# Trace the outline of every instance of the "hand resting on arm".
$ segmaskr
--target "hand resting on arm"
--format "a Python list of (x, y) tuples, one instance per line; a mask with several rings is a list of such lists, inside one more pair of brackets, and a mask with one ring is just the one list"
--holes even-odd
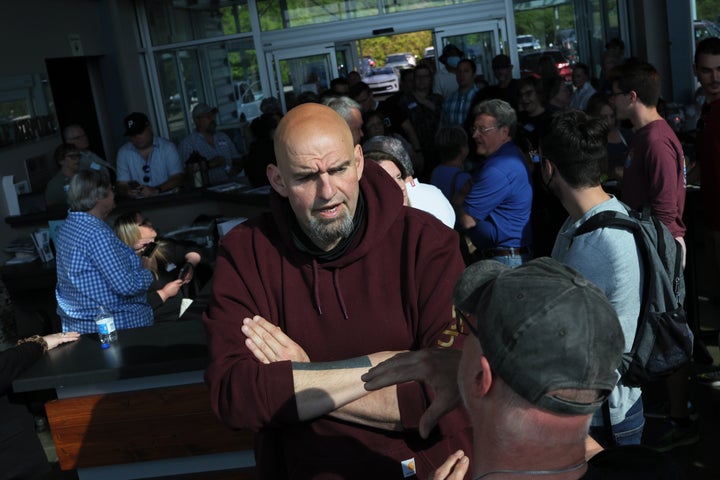
[(399, 352), (380, 352), (361, 357), (329, 362), (311, 362), (306, 352), (277, 326), (266, 321), (263, 317), (244, 318), (242, 330), (247, 338), (245, 342), (248, 348), (260, 362), (267, 364), (282, 361), (291, 361), (293, 368), (293, 380), (299, 419), (306, 420), (326, 415), (364, 425), (389, 430), (401, 430), (400, 417), (396, 391), (394, 386), (371, 392), (365, 389), (360, 376), (371, 368)]

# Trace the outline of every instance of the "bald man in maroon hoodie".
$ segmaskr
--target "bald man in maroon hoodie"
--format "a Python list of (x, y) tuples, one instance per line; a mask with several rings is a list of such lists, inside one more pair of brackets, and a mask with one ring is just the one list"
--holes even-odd
[(266, 170), (272, 187), (270, 213), (236, 227), (221, 243), (213, 288), (213, 299), (204, 320), (208, 334), (211, 361), (206, 373), (214, 411), (232, 428), (249, 428), (256, 431), (256, 461), (260, 478), (348, 479), (428, 477), (452, 451), (470, 446), (470, 429), (464, 409), (455, 409), (424, 439), (418, 432), (419, 419), (435, 394), (425, 384), (412, 382), (369, 393), (359, 377), (371, 367), (401, 351), (429, 348), (462, 348), (466, 334), (459, 332), (452, 311), (451, 291), (463, 268), (456, 234), (429, 214), (403, 206), (400, 188), (373, 162), (366, 163), (345, 122), (334, 110), (319, 104), (304, 104), (289, 111), (274, 134), (277, 163)]

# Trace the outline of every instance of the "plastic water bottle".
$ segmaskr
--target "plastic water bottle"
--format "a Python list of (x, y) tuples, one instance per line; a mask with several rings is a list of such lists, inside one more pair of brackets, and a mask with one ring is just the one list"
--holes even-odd
[(98, 333), (102, 348), (108, 348), (112, 342), (117, 341), (117, 333), (114, 322), (114, 318), (111, 312), (108, 311), (103, 307), (101, 305), (99, 314), (96, 316), (95, 321), (98, 329)]

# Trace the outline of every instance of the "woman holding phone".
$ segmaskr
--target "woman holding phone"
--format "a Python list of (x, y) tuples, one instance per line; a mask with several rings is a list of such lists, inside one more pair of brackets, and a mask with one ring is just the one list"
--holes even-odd
[(169, 241), (157, 240), (157, 233), (148, 219), (144, 218), (140, 211), (133, 211), (121, 215), (115, 220), (114, 229), (118, 237), (135, 251), (138, 256), (150, 258), (150, 269), (153, 274), (154, 280), (147, 291), (147, 300), (153, 311), (155, 322), (170, 321), (176, 321), (180, 316), (183, 301), (186, 297), (183, 287), (193, 279), (195, 268), (202, 258), (197, 251), (189, 250), (182, 246)]

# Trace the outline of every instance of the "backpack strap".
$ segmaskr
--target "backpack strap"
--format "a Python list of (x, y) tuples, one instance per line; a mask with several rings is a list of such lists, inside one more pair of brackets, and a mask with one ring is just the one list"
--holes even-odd
[[(643, 288), (641, 300), (641, 305), (635, 335), (636, 339), (647, 310), (647, 306), (649, 302), (650, 288), (650, 269), (652, 265), (649, 252), (643, 238), (642, 226), (632, 216), (616, 211), (602, 211), (592, 216), (574, 232), (573, 238), (601, 228), (609, 228), (624, 229), (629, 231), (633, 234), (635, 243), (641, 255), (641, 260), (643, 267)], [(629, 366), (636, 353), (639, 344), (634, 340), (630, 352), (623, 353), (623, 358), (621, 364), (618, 369), (622, 378)]]

